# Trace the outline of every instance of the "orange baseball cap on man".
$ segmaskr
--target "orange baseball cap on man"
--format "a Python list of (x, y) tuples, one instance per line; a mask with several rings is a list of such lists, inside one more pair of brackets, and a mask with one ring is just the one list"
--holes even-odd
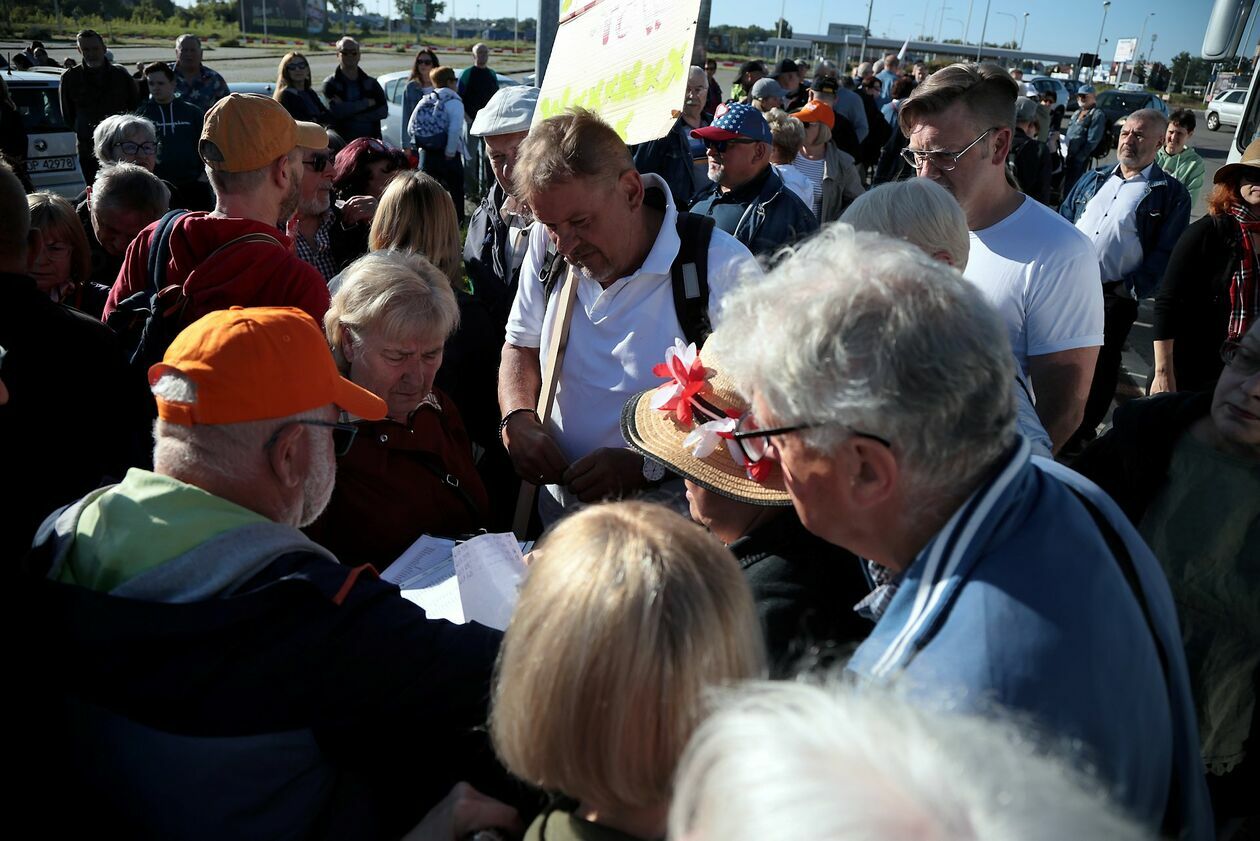
[(791, 114), (803, 122), (819, 122), (830, 128), (834, 128), (835, 120), (835, 113), (831, 106), (820, 100), (814, 99), (798, 110)]
[(191, 402), (179, 402), (157, 396), (158, 416), (165, 421), (183, 425), (236, 423), (287, 417), (333, 404), (362, 419), (375, 420), (383, 418), (388, 408), (382, 399), (340, 376), (325, 337), (312, 317), (300, 309), (285, 307), (232, 308), (207, 314), (184, 329), (169, 346), (162, 362), (151, 366), (148, 375), (151, 386), (165, 373), (176, 373), (190, 380), (196, 388)]
[(226, 172), (246, 172), (260, 169), (298, 146), (313, 149), (327, 149), (328, 137), (324, 128), (314, 123), (295, 121), (278, 101), (261, 95), (233, 93), (215, 103), (206, 113), (199, 143), (199, 153), (203, 161), (213, 169)]

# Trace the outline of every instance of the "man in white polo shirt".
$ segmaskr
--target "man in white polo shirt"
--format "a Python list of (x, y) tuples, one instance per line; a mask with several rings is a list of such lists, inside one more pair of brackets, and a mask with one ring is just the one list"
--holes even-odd
[[(664, 181), (656, 175), (639, 175), (621, 138), (592, 112), (576, 110), (538, 124), (521, 144), (514, 178), (515, 194), (531, 208), (536, 220), (507, 329), (500, 370), (501, 436), (519, 475), (524, 481), (547, 486), (539, 501), (539, 511), (548, 522), (574, 501), (588, 502), (655, 487), (666, 477), (625, 446), (620, 433), (620, 415), (627, 398), (662, 381), (651, 370), (686, 331), (675, 304), (673, 270), (676, 257), (689, 250), (679, 231), (701, 227), (708, 239), (704, 261), (708, 298), (702, 314), (714, 323), (722, 297), (744, 273), (761, 273), (750, 252), (731, 236), (691, 217), (695, 225), (679, 226), (679, 213)], [(567, 265), (576, 272), (577, 296), (550, 423), (544, 428), (536, 412), (541, 387), (543, 362), (555, 337)], [(545, 287), (541, 277), (550, 270), (554, 284)], [(559, 254), (565, 262), (553, 262), (548, 252)]]
[(1004, 318), (1017, 364), (1032, 388), (1037, 413), (1057, 452), (1080, 425), (1103, 333), (1103, 310), (1098, 261), (1090, 240), (1054, 212), (1011, 187), (1006, 178), (1006, 159), (1010, 151), (1017, 86), (1004, 69), (992, 64), (959, 64), (939, 70), (918, 86), (901, 105), (898, 122), (910, 141), (903, 154), (921, 176), (931, 178), (953, 194), (966, 214), (971, 243), (965, 277), (979, 287)]

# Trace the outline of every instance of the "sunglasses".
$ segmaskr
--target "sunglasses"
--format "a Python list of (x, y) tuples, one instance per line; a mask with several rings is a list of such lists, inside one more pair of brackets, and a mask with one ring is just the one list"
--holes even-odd
[(296, 61), (292, 61), (287, 65), (290, 70), (309, 69), (309, 65), (305, 62)]
[(270, 449), (289, 425), (296, 424), (323, 427), (331, 428), (335, 455), (340, 456), (346, 455), (353, 443), (357, 434), (357, 427), (351, 424), (330, 422), (314, 420), (296, 420), (277, 429), (264, 445), (264, 450)]
[(317, 173), (321, 173), (325, 171), (330, 164), (335, 163), (335, 156), (324, 153), (315, 153), (310, 160), (303, 160), (303, 165), (308, 167), (313, 171)]
[(416, 64), (419, 65), (433, 66), (435, 63), (434, 61), (428, 58), (416, 58)]
[(729, 145), (748, 145), (761, 142), (753, 139), (725, 140), (715, 140), (706, 138), (702, 140), (707, 149), (713, 149), (719, 153), (725, 153)]

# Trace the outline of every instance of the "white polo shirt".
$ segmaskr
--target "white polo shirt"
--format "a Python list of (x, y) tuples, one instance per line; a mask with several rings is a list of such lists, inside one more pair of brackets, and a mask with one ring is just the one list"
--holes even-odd
[(1148, 183), (1153, 163), (1132, 177), (1125, 180), (1117, 164), (1087, 204), (1075, 226), (1093, 242), (1098, 255), (1102, 283), (1109, 283), (1121, 280), (1141, 265), (1143, 258), (1143, 250), (1136, 223), (1136, 209), (1149, 190)]
[[(1011, 346), (1021, 372), (1028, 376), (1028, 358), (1078, 348), (1100, 346), (1103, 340), (1103, 303), (1098, 258), (1090, 240), (1063, 217), (1026, 196), (1018, 210), (988, 228), (970, 232), (970, 252), (964, 276), (981, 290), (998, 311), (1007, 326)], [(1030, 382), (1035, 394), (1036, 382)]]
[[(635, 273), (617, 280), (606, 289), (579, 271), (577, 299), (552, 415), (552, 433), (565, 457), (573, 461), (601, 447), (625, 447), (619, 427), (622, 408), (629, 398), (662, 382), (651, 369), (665, 359), (665, 352), (683, 332), (673, 302), (670, 268), (681, 246), (676, 227), (678, 214), (665, 181), (655, 174), (643, 174), (645, 189), (662, 191), (665, 202), (663, 223), (649, 254)], [(557, 297), (545, 309), (539, 274), (545, 262), (548, 240), (545, 225), (533, 226), (518, 289), (506, 330), (506, 342), (523, 348), (538, 348), (544, 365), (560, 307)], [(744, 277), (759, 279), (763, 272), (747, 248), (727, 233), (714, 228), (708, 254), (709, 315), (714, 326), (718, 323), (722, 298)], [(566, 501), (558, 487), (548, 486), (554, 499)]]

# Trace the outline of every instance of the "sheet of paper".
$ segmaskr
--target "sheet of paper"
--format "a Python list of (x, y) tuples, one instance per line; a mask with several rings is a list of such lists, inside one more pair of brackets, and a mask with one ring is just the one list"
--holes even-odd
[(466, 622), (462, 605), (458, 580), (452, 571), (449, 577), (435, 585), (423, 588), (402, 590), (401, 595), (424, 609), (429, 619), (445, 619), (457, 624), (462, 624)]
[(401, 589), (423, 589), (437, 584), (454, 575), (452, 552), (456, 541), (422, 535), (381, 575), (382, 579), (393, 583)]
[(512, 534), (488, 534), (479, 536), (456, 546), (453, 552), (455, 570), (465, 619), (506, 631), (516, 601), (520, 582), (526, 570), (522, 558), (521, 547)]

